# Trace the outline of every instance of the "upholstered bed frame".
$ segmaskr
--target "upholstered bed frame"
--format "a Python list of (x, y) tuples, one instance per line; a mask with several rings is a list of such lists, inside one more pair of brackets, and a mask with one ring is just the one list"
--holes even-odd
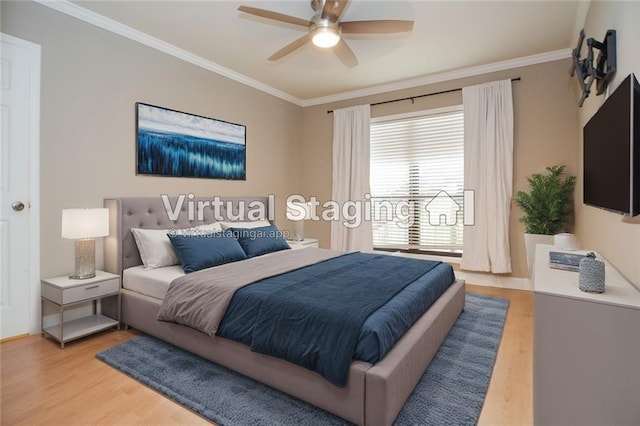
[[(388, 425), (392, 423), (464, 307), (464, 281), (457, 280), (412, 327), (383, 359), (374, 365), (361, 361), (353, 361), (346, 388), (336, 387), (316, 373), (285, 361), (253, 352), (246, 346), (223, 338), (211, 337), (188, 327), (156, 320), (161, 300), (122, 289), (121, 319), (124, 324), (173, 344), (310, 403), (359, 425)], [(142, 264), (137, 248), (130, 229), (135, 228), (159, 229), (187, 227), (214, 221), (213, 210), (206, 209), (203, 221), (189, 221), (185, 204), (177, 221), (173, 222), (169, 220), (160, 197), (104, 199), (104, 205), (110, 212), (110, 234), (105, 240), (105, 270), (121, 275), (124, 269)], [(265, 197), (223, 198), (223, 203), (230, 201), (234, 206), (256, 200), (268, 204)], [(225, 220), (229, 212), (222, 208), (221, 214)], [(175, 197), (171, 205), (175, 207)]]

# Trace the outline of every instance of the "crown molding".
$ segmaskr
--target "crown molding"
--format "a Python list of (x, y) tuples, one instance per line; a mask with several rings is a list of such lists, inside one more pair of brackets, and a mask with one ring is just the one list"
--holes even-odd
[(152, 36), (70, 2), (66, 0), (35, 0), (37, 3), (101, 28), (162, 52), (187, 62), (261, 91), (297, 105), (301, 106), (302, 100), (285, 92), (239, 73)]
[(382, 85), (340, 93), (339, 94), (303, 100), (301, 106), (305, 107), (332, 103), (357, 98), (417, 87), (432, 84), (489, 73), (517, 68), (547, 62), (564, 59), (571, 57), (571, 49), (568, 48), (559, 50), (483, 65), (439, 73), (413, 79), (400, 81)]
[(67, 0), (33, 0), (37, 3), (124, 37), (235, 81), (302, 107), (314, 106), (336, 102), (437, 83), (536, 64), (568, 58), (572, 55), (570, 48), (478, 66), (451, 71), (350, 91), (327, 96), (308, 99), (301, 99), (264, 83), (232, 70), (138, 30), (72, 3)]

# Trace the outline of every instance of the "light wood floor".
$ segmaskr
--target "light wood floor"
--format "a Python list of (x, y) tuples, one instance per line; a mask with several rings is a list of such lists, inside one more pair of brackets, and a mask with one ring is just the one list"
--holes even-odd
[[(94, 354), (134, 336), (135, 332), (122, 330), (105, 332), (66, 344), (62, 351), (54, 341), (37, 336), (30, 336), (0, 344), (1, 392), (1, 425), (32, 424), (63, 425), (112, 424), (208, 424), (206, 420), (96, 359)], [(466, 290), (510, 299), (510, 306), (498, 356), (480, 419), (480, 425), (532, 425), (532, 292), (468, 285)]]

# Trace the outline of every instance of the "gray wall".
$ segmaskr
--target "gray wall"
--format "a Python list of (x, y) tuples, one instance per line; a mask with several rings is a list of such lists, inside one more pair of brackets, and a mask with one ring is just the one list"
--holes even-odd
[[(41, 104), (41, 275), (45, 277), (68, 273), (73, 270), (73, 241), (60, 238), (61, 209), (77, 207), (101, 207), (104, 197), (193, 193), (204, 198), (219, 195), (277, 195), (278, 224), (286, 228), (290, 225), (284, 217), (284, 200), (288, 194), (299, 192), (298, 146), (302, 108), (101, 29), (32, 2), (4, 2), (0, 3), (2, 32), (42, 45)], [(247, 125), (247, 181), (239, 181), (135, 176), (135, 105), (138, 101), (241, 124)], [(98, 242), (98, 267), (102, 262), (102, 243)]]
[[(526, 176), (543, 171), (547, 165), (565, 163), (570, 174), (577, 174), (577, 98), (573, 90), (573, 81), (569, 74), (570, 60), (567, 59), (487, 74), (358, 99), (306, 108), (303, 113), (305, 134), (309, 136), (302, 140), (301, 161), (305, 166), (305, 174), (301, 177), (305, 196), (315, 195), (321, 202), (331, 198), (332, 146), (332, 116), (325, 111), (348, 106), (432, 93), (505, 78), (521, 77), (521, 81), (513, 82), (514, 113), (515, 121), (514, 134), (514, 191), (527, 188)], [(462, 100), (461, 91), (417, 99), (413, 103), (406, 101), (372, 107), (372, 117), (396, 114), (461, 104)], [(524, 277), (528, 276), (523, 236), (525, 227), (518, 221), (523, 212), (512, 202), (510, 226), (510, 239), (513, 277)], [(320, 238), (321, 246), (328, 247), (330, 242), (330, 223), (306, 221), (305, 227), (306, 233)]]
[[(583, 247), (600, 251), (636, 285), (640, 284), (640, 263), (636, 260), (640, 245), (640, 225), (621, 221), (619, 216), (582, 205), (581, 195), (581, 129), (602, 102), (603, 97), (590, 97), (581, 110), (577, 108), (577, 84), (568, 74), (569, 60), (558, 61), (337, 103), (304, 109), (32, 2), (1, 2), (1, 24), (3, 32), (40, 44), (42, 48), (41, 157), (42, 276), (66, 273), (73, 268), (73, 243), (60, 237), (61, 208), (100, 206), (104, 197), (187, 193), (192, 192), (199, 196), (275, 194), (278, 198), (278, 224), (288, 229), (291, 225), (284, 217), (284, 199), (287, 194), (301, 192), (325, 200), (331, 196), (331, 139), (332, 119), (327, 109), (430, 92), (520, 75), (523, 80), (514, 84), (515, 126), (514, 190), (527, 188), (525, 177), (551, 164), (567, 163), (569, 172), (579, 176), (576, 194), (576, 231)], [(247, 181), (239, 181), (135, 176), (135, 104), (136, 100), (174, 109), (247, 125)], [(589, 36), (600, 37), (608, 27), (618, 29), (619, 69), (613, 87), (631, 71), (640, 72), (639, 2), (592, 2), (585, 26)], [(373, 117), (461, 103), (459, 92), (405, 103), (374, 107)], [(513, 205), (511, 225), (511, 247), (514, 276), (527, 276), (519, 209)], [(307, 222), (307, 235), (320, 237), (322, 247), (329, 244), (329, 224)]]
[[(576, 192), (576, 233), (584, 248), (598, 251), (606, 258), (629, 280), (640, 289), (640, 215), (633, 218), (624, 218), (620, 215), (592, 207), (583, 204), (583, 190), (582, 167), (583, 149), (582, 128), (604, 102), (606, 96), (596, 96), (593, 91), (580, 110), (579, 121), (579, 171)], [(591, 3), (584, 27), (587, 35), (601, 41), (607, 29), (615, 29), (617, 33), (617, 71), (614, 78), (611, 82), (609, 91), (613, 91), (628, 74), (634, 72), (640, 81), (640, 1), (627, 2), (617, 1), (607, 2), (595, 1)]]

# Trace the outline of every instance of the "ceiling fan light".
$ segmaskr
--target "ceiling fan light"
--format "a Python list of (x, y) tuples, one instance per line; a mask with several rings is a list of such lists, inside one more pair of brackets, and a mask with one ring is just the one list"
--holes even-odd
[(315, 30), (313, 34), (312, 39), (313, 44), (321, 48), (330, 48), (336, 45), (340, 41), (340, 36), (336, 29), (329, 27), (320, 27)]

